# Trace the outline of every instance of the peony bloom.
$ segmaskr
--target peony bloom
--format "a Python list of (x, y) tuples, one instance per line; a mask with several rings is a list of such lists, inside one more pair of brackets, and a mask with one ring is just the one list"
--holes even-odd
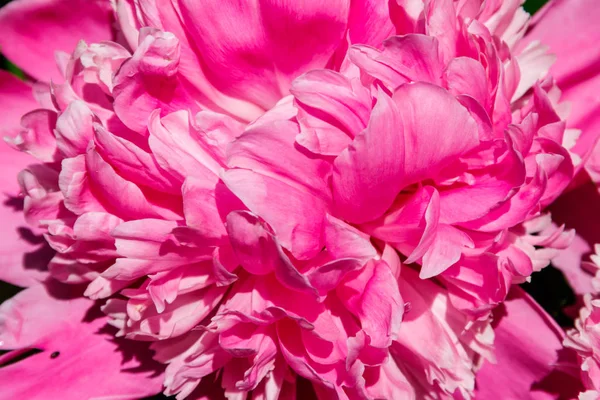
[[(464, 398), (528, 397), (529, 392), (556, 393), (542, 384), (554, 373), (571, 382), (560, 393), (573, 397), (581, 388), (573, 370), (553, 366), (577, 362), (558, 357), (564, 334), (525, 293), (512, 286), (526, 281), (570, 245), (575, 232), (553, 222), (547, 209), (581, 172), (594, 170), (595, 154), (581, 149), (580, 138), (595, 144), (595, 130), (577, 118), (568, 126), (569, 109), (561, 99), (561, 82), (550, 75), (554, 40), (536, 36), (545, 22), (536, 20), (528, 37), (529, 17), (516, 2), (447, 0), (290, 2), (172, 1), (97, 1), (90, 7), (59, 1), (18, 0), (0, 11), (0, 22), (11, 33), (0, 38), (3, 51), (35, 79), (35, 103), (25, 92), (26, 84), (7, 76), (1, 90), (20, 118), (20, 129), (12, 119), (4, 132), (22, 169), (18, 176), (25, 218), (35, 240), (49, 258), (33, 273), (10, 266), (1, 278), (31, 287), (1, 307), (3, 347), (56, 349), (55, 336), (93, 338), (99, 343), (78, 360), (73, 341), (59, 351), (113, 383), (102, 393), (88, 392), (84, 378), (52, 384), (42, 393), (15, 386), (12, 392), (48, 396), (75, 388), (78, 396), (145, 396), (162, 380), (165, 394), (185, 398), (283, 399), (316, 395), (319, 399)], [(99, 361), (108, 344), (143, 349), (150, 341), (153, 359), (167, 366), (164, 373), (151, 361), (120, 365), (115, 359)], [(37, 30), (55, 33), (58, 39), (42, 52), (21, 52), (18, 42), (35, 49)], [(18, 315), (41, 320), (39, 336), (22, 340)], [(27, 360), (0, 374), (32, 374), (45, 363), (26, 368)], [(43, 315), (46, 308), (66, 317), (74, 325), (66, 327)], [(524, 363), (515, 367), (515, 339), (525, 348)], [(106, 314), (91, 321), (85, 315), (97, 306)], [(44, 52), (56, 50), (57, 70), (50, 68), (54, 58)], [(82, 31), (65, 31), (77, 19)], [(26, 152), (38, 162), (20, 161)], [(105, 341), (106, 332), (117, 335), (113, 342)], [(542, 14), (555, 19), (552, 8)]]

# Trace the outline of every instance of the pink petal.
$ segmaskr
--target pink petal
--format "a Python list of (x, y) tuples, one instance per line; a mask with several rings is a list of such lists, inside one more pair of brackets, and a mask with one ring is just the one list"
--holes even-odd
[(350, 222), (366, 222), (380, 216), (390, 206), (402, 187), (401, 172), (404, 165), (404, 154), (405, 148), (401, 130), (403, 125), (396, 104), (384, 92), (380, 90), (377, 103), (373, 110), (369, 126), (355, 138), (354, 142), (335, 159), (332, 183), (336, 215)]
[(440, 61), (438, 53), (438, 42), (436, 38), (417, 34), (411, 34), (403, 36), (392, 36), (384, 42), (382, 50), (366, 46), (353, 46), (349, 52), (350, 59), (365, 73), (383, 82), (389, 89), (393, 90), (405, 83), (422, 81), (440, 85), (443, 72), (443, 65)]
[(353, 222), (366, 222), (380, 216), (391, 204), (402, 188), (423, 179), (434, 177), (441, 169), (478, 144), (477, 126), (466, 109), (444, 90), (429, 84), (417, 83), (402, 86), (394, 93), (394, 103), (385, 95), (381, 94), (372, 116), (369, 127), (355, 139), (354, 143), (336, 159), (333, 180), (333, 185), (336, 207), (343, 218)]
[(316, 154), (337, 155), (350, 144), (351, 140), (361, 131), (365, 128), (368, 123), (372, 100), (369, 90), (361, 85), (358, 80), (349, 80), (342, 75), (333, 71), (323, 70), (315, 70), (302, 75), (292, 83), (291, 92), (294, 96), (295, 103), (299, 110), (297, 118), (300, 125), (300, 133), (296, 139), (298, 143)]
[(349, 23), (349, 36), (351, 43), (360, 43), (374, 46), (378, 46), (382, 41), (394, 33), (395, 29), (389, 15), (389, 6), (387, 1), (383, 0), (368, 0), (353, 3), (350, 10)]
[(261, 123), (249, 129), (232, 144), (229, 150), (228, 165), (230, 169), (220, 175), (227, 186), (250, 210), (263, 218), (273, 228), (282, 246), (291, 251), (295, 257), (305, 259), (314, 256), (322, 247), (322, 233), (329, 194), (326, 177), (329, 169), (329, 163), (307, 156), (306, 150), (295, 144), (295, 138), (298, 132), (298, 126), (288, 121)]
[(64, 157), (73, 157), (85, 153), (89, 142), (93, 137), (94, 133), (93, 128), (93, 124), (96, 118), (85, 102), (77, 100), (70, 103), (66, 109), (61, 113), (56, 122), (55, 134), (57, 147)]
[(489, 232), (506, 228), (511, 227), (523, 221), (539, 202), (543, 195), (547, 180), (544, 171), (539, 167), (534, 176), (524, 185), (520, 189), (510, 200), (502, 204), (483, 217), (476, 220), (461, 224), (463, 226), (470, 229), (475, 229)]
[[(555, 399), (558, 391), (560, 398), (575, 398), (580, 389), (579, 377), (560, 370), (560, 365), (568, 365), (568, 360), (575, 362), (574, 354), (563, 354), (562, 341), (565, 333), (522, 289), (514, 287), (506, 302), (495, 311), (499, 322), (495, 329), (495, 341), (497, 364), (485, 363), (477, 375), (477, 398), (486, 399), (508, 398), (515, 399)], [(567, 356), (567, 361), (561, 358)]]
[(161, 192), (172, 195), (180, 195), (181, 191), (180, 182), (159, 166), (157, 162), (151, 153), (133, 142), (109, 132), (101, 124), (94, 124), (94, 142), (98, 153), (104, 159), (124, 178), (139, 185), (143, 185)]
[[(38, 284), (20, 293), (0, 306), (0, 341), (3, 349), (39, 349), (43, 351), (14, 364), (2, 367), (0, 376), (4, 384), (3, 393), (10, 396), (4, 398), (51, 398), (76, 399), (105, 397), (140, 398), (158, 393), (161, 389), (163, 377), (160, 368), (151, 358), (147, 345), (114, 339), (111, 329), (106, 327), (107, 317), (98, 316), (97, 311), (92, 309), (94, 302), (79, 296), (76, 288), (52, 282), (44, 285)], [(130, 355), (126, 357), (121, 351), (122, 346), (126, 346)]]
[(1, 115), (1, 122), (0, 135), (5, 136), (14, 137), (21, 128), (21, 116), (39, 107), (33, 95), (33, 87), (22, 81), (15, 76), (6, 71), (0, 70), (0, 109), (4, 110)]
[(91, 2), (84, 0), (17, 0), (3, 7), (0, 12), (0, 24), (3, 28), (3, 33), (0, 39), (0, 46), (5, 56), (36, 79), (47, 82), (51, 80), (60, 82), (63, 78), (60, 74), (55, 62), (55, 51), (61, 51), (71, 53), (79, 41), (98, 42), (104, 40), (111, 40), (113, 36), (112, 25), (114, 20), (112, 10), (108, 2)]
[[(207, 78), (217, 89), (227, 95), (248, 101), (266, 109), (271, 108), (279, 99), (287, 94), (292, 80), (307, 70), (324, 67), (342, 40), (346, 29), (349, 7), (348, 0), (336, 0), (325, 3), (316, 3), (309, 1), (292, 2), (280, 0), (254, 0), (241, 8), (236, 1), (205, 1), (201, 3), (189, 0), (181, 0), (179, 3), (184, 24), (192, 39), (198, 56), (201, 57)], [(240, 31), (246, 32), (243, 36), (234, 33)], [(228, 69), (222, 68), (227, 63)]]
[[(451, 393), (460, 388), (470, 391), (474, 385), (474, 375), (472, 369), (472, 362), (457, 343), (456, 335), (449, 324), (452, 317), (448, 314), (459, 312), (450, 308), (443, 289), (430, 280), (422, 280), (418, 277), (417, 273), (409, 268), (403, 268), (399, 282), (403, 300), (410, 304), (410, 309), (406, 311), (395, 341), (392, 345), (392, 353), (398, 363), (416, 373), (415, 378), (421, 380), (423, 385), (431, 385), (435, 379), (441, 387)], [(435, 346), (427, 345), (436, 342)]]
[(557, 56), (557, 60), (550, 70), (562, 92), (561, 101), (567, 101), (571, 103), (571, 113), (568, 119), (568, 126), (583, 130), (580, 138), (572, 150), (584, 159), (589, 155), (595, 143), (600, 136), (600, 115), (597, 94), (600, 83), (600, 76), (597, 65), (600, 60), (600, 51), (597, 44), (600, 33), (597, 28), (597, 21), (600, 16), (600, 5), (592, 0), (556, 0), (551, 2), (536, 18), (533, 26), (526, 36), (523, 46), (532, 41), (537, 40), (550, 47), (549, 51)]
[(365, 262), (372, 258), (375, 258), (377, 254), (376, 250), (370, 242), (369, 236), (341, 220), (327, 214), (327, 223), (325, 227), (325, 245), (328, 252), (336, 258), (353, 258)]
[(426, 279), (437, 275), (444, 271), (459, 260), (465, 247), (474, 248), (473, 240), (464, 232), (449, 225), (443, 224), (439, 224), (436, 230), (434, 240), (423, 256), (422, 261), (422, 267), (419, 275), (421, 279)]
[(199, 107), (190, 94), (186, 83), (181, 81), (177, 74), (179, 63), (180, 46), (178, 38), (171, 33), (142, 28), (140, 38), (140, 44), (131, 58), (122, 65), (114, 79), (114, 87), (113, 92), (115, 113), (126, 126), (132, 130), (141, 133), (146, 131), (149, 116), (156, 109), (161, 109), (163, 115), (179, 110), (199, 111)]
[(365, 333), (370, 337), (372, 346), (380, 348), (388, 348), (398, 331), (404, 310), (404, 304), (396, 281), (389, 266), (383, 261), (370, 261), (362, 270), (349, 273), (336, 291), (340, 299), (349, 310), (358, 318)]
[(11, 148), (5, 143), (0, 143), (0, 166), (3, 172), (0, 179), (0, 186), (2, 190), (2, 195), (0, 207), (0, 218), (2, 219), (4, 228), (3, 239), (0, 243), (0, 280), (20, 286), (29, 286), (42, 281), (47, 274), (46, 270), (47, 264), (52, 255), (52, 251), (45, 248), (43, 239), (40, 233), (32, 231), (26, 224), (23, 212), (23, 201), (19, 196), (21, 191), (17, 179), (19, 171), (35, 161), (31, 156), (17, 151)]
[[(440, 190), (440, 217), (442, 222), (449, 223), (458, 223), (480, 218), (499, 206), (509, 198), (511, 192), (525, 183), (525, 166), (521, 156), (511, 147), (510, 143), (502, 141), (499, 148), (504, 150), (494, 163), (489, 166), (479, 169), (472, 168), (469, 173), (473, 182), (467, 185), (460, 183), (454, 187), (452, 186)], [(469, 203), (469, 207), (463, 206)]]
[(316, 291), (312, 286), (307, 278), (296, 269), (277, 242), (270, 228), (256, 216), (246, 211), (231, 212), (227, 217), (227, 231), (234, 251), (241, 265), (249, 272), (256, 275), (263, 275), (273, 272), (279, 281), (287, 288), (316, 295)]
[(39, 160), (45, 162), (50, 162), (55, 161), (57, 148), (54, 130), (57, 120), (57, 114), (50, 110), (39, 109), (30, 112), (22, 116), (21, 121), (21, 129), (16, 137), (5, 140), (16, 148), (30, 154)]

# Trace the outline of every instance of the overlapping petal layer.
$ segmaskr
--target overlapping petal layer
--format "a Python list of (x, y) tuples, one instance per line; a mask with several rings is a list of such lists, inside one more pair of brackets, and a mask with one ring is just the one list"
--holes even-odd
[[(547, 345), (523, 362), (529, 366), (513, 389), (520, 395), (542, 379), (559, 341), (545, 315), (519, 292), (507, 304), (508, 318), (500, 319), (497, 306), (504, 302), (513, 284), (522, 283), (570, 244), (574, 232), (553, 223), (545, 209), (570, 185), (582, 155), (577, 151), (554, 80), (548, 74), (550, 58), (541, 46), (518, 47), (530, 21), (518, 2), (468, 1), (311, 1), (195, 2), (184, 0), (119, 0), (93, 3), (117, 21), (118, 33), (100, 37), (89, 23), (91, 42), (112, 38), (115, 42), (79, 43), (69, 57), (59, 56), (60, 80), (40, 63), (27, 72), (50, 83), (36, 87), (38, 107), (22, 94), (27, 84), (6, 80), (6, 91), (23, 100), (9, 105), (24, 114), (20, 128), (9, 120), (8, 143), (39, 160), (19, 173), (25, 219), (56, 253), (48, 265), (50, 276), (64, 283), (86, 284), (85, 295), (99, 302), (120, 336), (137, 341), (153, 341), (154, 359), (166, 364), (165, 393), (181, 398), (202, 396), (213, 385), (228, 398), (286, 398), (308, 380), (318, 398), (473, 398), (478, 392), (492, 398), (503, 393), (487, 360), (510, 361), (514, 334), (530, 344), (530, 337), (510, 327), (521, 319), (533, 317)], [(487, 387), (476, 391), (478, 373)], [(9, 273), (7, 279), (20, 284), (20, 275)]]

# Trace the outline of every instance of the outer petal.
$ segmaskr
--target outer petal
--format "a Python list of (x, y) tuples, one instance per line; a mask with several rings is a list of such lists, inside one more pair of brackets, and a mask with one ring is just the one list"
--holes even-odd
[[(25, 222), (23, 212), (23, 201), (19, 196), (20, 190), (16, 175), (29, 164), (37, 161), (29, 155), (12, 149), (5, 143), (0, 143), (0, 166), (2, 173), (0, 180), (1, 195), (0, 216), (4, 228), (3, 239), (0, 243), (0, 279), (19, 286), (29, 286), (42, 280), (46, 275), (46, 266), (53, 252), (43, 246), (43, 238), (30, 230)], [(31, 86), (5, 71), (0, 71), (0, 134), (13, 137), (21, 129), (21, 116), (37, 107), (37, 103), (34, 98)]]
[(322, 249), (322, 231), (329, 200), (326, 176), (329, 172), (329, 163), (309, 156), (306, 150), (295, 144), (295, 138), (298, 132), (298, 126), (288, 121), (278, 121), (265, 123), (250, 128), (229, 147), (227, 165), (232, 168), (224, 172), (221, 177), (227, 186), (250, 210), (263, 218), (274, 230), (282, 246), (292, 251), (294, 256), (300, 258), (310, 258)]
[(558, 357), (574, 357), (574, 354), (560, 354), (564, 333), (548, 315), (522, 289), (515, 287), (509, 295), (509, 299), (495, 311), (495, 316), (500, 320), (495, 329), (495, 341), (497, 364), (485, 363), (477, 375), (477, 398), (482, 400), (503, 398), (518, 399), (555, 399), (559, 393), (561, 398), (575, 398), (581, 387), (577, 377), (559, 370), (557, 364), (567, 365), (567, 360)]
[(113, 14), (109, 1), (101, 0), (18, 0), (10, 3), (0, 10), (0, 25), (2, 29), (2, 34), (0, 38), (0, 46), (4, 55), (36, 79), (43, 81), (63, 81), (56, 64), (54, 55), (56, 51), (71, 53), (79, 41), (96, 42), (113, 39)]
[[(97, 310), (93, 310), (94, 302), (79, 296), (76, 287), (58, 284), (54, 281), (46, 285), (37, 285), (25, 290), (0, 306), (0, 341), (3, 349), (42, 349), (42, 352), (0, 369), (0, 378), (3, 383), (0, 399), (60, 398), (67, 400), (76, 400), (94, 398), (140, 398), (158, 393), (161, 389), (162, 374), (158, 365), (151, 360), (147, 345), (131, 342), (124, 343), (113, 338), (113, 334), (106, 327), (107, 317), (98, 316)], [(128, 356), (120, 350), (123, 345), (127, 346)], [(18, 357), (18, 350), (13, 353)]]
[(21, 116), (37, 108), (38, 104), (33, 95), (33, 88), (28, 84), (20, 80), (15, 76), (3, 70), (0, 70), (0, 108), (2, 112), (0, 115), (1, 120), (0, 127), (0, 135), (13, 137), (17, 134), (21, 127)]
[(52, 251), (44, 247), (44, 238), (28, 228), (24, 218), (23, 209), (23, 199), (19, 197), (20, 189), (17, 180), (17, 174), (30, 163), (36, 162), (33, 158), (25, 153), (21, 153), (11, 148), (5, 143), (0, 143), (0, 167), (2, 171), (0, 178), (1, 197), (0, 212), (0, 218), (3, 226), (2, 241), (0, 241), (0, 279), (19, 286), (29, 286), (42, 280), (46, 275), (46, 266), (52, 255)]
[(534, 26), (527, 35), (524, 44), (537, 40), (550, 47), (550, 52), (557, 56), (556, 62), (550, 70), (562, 92), (561, 101), (567, 101), (571, 103), (571, 113), (568, 119), (569, 127), (581, 129), (582, 133), (572, 151), (583, 157), (590, 154), (594, 144), (600, 136), (600, 105), (597, 94), (600, 87), (600, 75), (599, 71), (600, 55), (600, 49), (597, 44), (600, 39), (600, 31), (597, 26), (597, 22), (600, 18), (600, 3), (593, 0), (553, 0), (536, 17)]

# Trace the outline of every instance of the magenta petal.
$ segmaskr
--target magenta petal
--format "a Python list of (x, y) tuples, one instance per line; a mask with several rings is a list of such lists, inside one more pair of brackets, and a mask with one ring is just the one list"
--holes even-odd
[[(78, 296), (76, 287), (59, 284), (54, 281), (47, 284), (39, 284), (25, 290), (0, 306), (0, 341), (2, 349), (40, 349), (42, 352), (0, 369), (0, 378), (3, 382), (2, 399), (47, 399), (54, 398), (78, 400), (92, 398), (140, 398), (160, 392), (163, 378), (160, 368), (150, 357), (148, 346), (140, 343), (126, 342), (113, 338), (112, 328), (106, 326), (107, 318), (99, 315), (92, 301)], [(122, 352), (123, 348), (127, 348), (127, 353)]]
[(349, 7), (349, 0), (334, 0), (326, 2), (269, 0), (253, 0), (243, 6), (237, 1), (212, 0), (199, 2), (191, 0), (178, 0), (183, 21), (206, 69), (205, 74), (214, 87), (227, 95), (249, 101), (265, 109), (271, 108), (280, 98), (287, 94), (291, 82), (294, 78), (307, 70), (324, 67), (343, 39), (346, 29)]
[[(21, 190), (17, 178), (17, 174), (29, 165), (35, 163), (35, 159), (29, 155), (15, 150), (4, 143), (0, 143), (0, 167), (2, 171), (0, 179), (0, 187), (2, 191), (0, 209), (0, 218), (3, 222), (4, 231), (3, 239), (0, 243), (0, 280), (6, 281), (19, 286), (28, 286), (36, 283), (44, 279), (47, 263), (52, 255), (52, 251), (44, 249), (42, 236), (28, 228), (23, 215), (23, 201), (19, 196)], [(0, 134), (12, 137), (16, 135), (21, 127), (21, 116), (36, 108), (37, 104), (33, 96), (32, 87), (5, 71), (0, 71)]]
[(108, 1), (66, 0), (17, 0), (3, 7), (0, 11), (0, 26), (2, 26), (2, 34), (0, 38), (0, 46), (4, 55), (36, 79), (43, 81), (62, 81), (63, 77), (59, 73), (54, 57), (56, 51), (72, 52), (79, 41), (96, 42), (113, 39), (112, 23), (114, 23), (112, 10)]
[(53, 252), (45, 246), (44, 240), (40, 232), (34, 232), (28, 227), (23, 214), (23, 200), (19, 195), (21, 191), (17, 179), (17, 174), (30, 163), (34, 162), (33, 158), (25, 153), (21, 153), (11, 148), (5, 143), (0, 143), (0, 167), (2, 171), (0, 178), (0, 187), (2, 191), (0, 198), (0, 218), (2, 222), (4, 231), (0, 243), (0, 280), (20, 286), (29, 286), (35, 284), (44, 279), (47, 274), (47, 263), (51, 257)]
[(402, 122), (396, 105), (388, 95), (380, 90), (377, 103), (373, 110), (369, 126), (355, 138), (353, 143), (335, 159), (332, 182), (334, 197), (335, 211), (342, 218), (355, 223), (367, 222), (381, 216), (386, 209), (390, 206), (402, 187), (401, 174), (404, 161), (405, 144), (402, 135)]
[(2, 112), (0, 115), (0, 135), (5, 136), (14, 137), (21, 128), (21, 116), (39, 107), (33, 95), (33, 88), (28, 84), (22, 81), (15, 76), (4, 70), (0, 70), (0, 108)]
[(526, 37), (524, 45), (528, 42), (538, 40), (550, 47), (550, 53), (557, 55), (556, 61), (550, 70), (550, 74), (555, 78), (558, 85), (562, 92), (561, 101), (568, 101), (571, 105), (571, 112), (568, 118), (568, 126), (582, 130), (581, 136), (572, 150), (583, 158), (587, 157), (600, 136), (600, 104), (597, 99), (597, 94), (600, 87), (600, 75), (599, 71), (600, 55), (600, 49), (598, 45), (600, 34), (597, 23), (600, 18), (600, 3), (593, 0), (556, 0), (548, 3), (547, 7), (536, 17), (533, 27)]
[(545, 311), (521, 289), (516, 287), (510, 293), (507, 301), (494, 312), (499, 321), (495, 329), (495, 343), (497, 364), (485, 363), (477, 375), (477, 398), (487, 400), (503, 398), (518, 399), (555, 399), (559, 393), (561, 398), (575, 398), (581, 389), (577, 377), (561, 370), (561, 366), (567, 366), (570, 361), (575, 363), (574, 354), (567, 354), (563, 349), (562, 342), (565, 334)]

